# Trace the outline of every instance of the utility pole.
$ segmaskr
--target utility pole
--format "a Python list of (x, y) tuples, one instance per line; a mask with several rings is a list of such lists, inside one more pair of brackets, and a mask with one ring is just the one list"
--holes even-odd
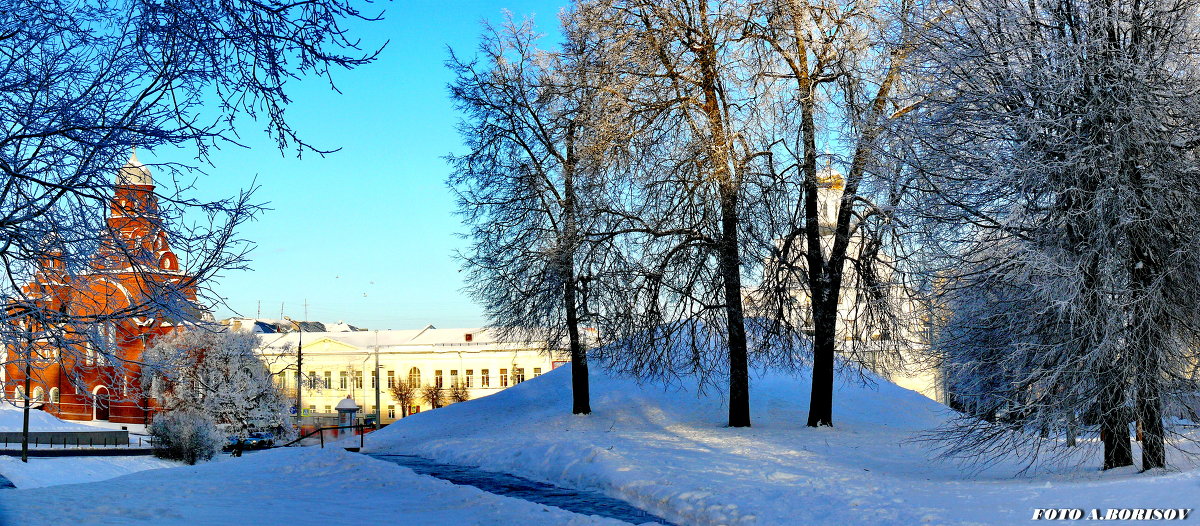
[(381, 422), (381, 406), (380, 385), (382, 378), (380, 377), (379, 354), (379, 345), (378, 341), (379, 331), (375, 329), (375, 365), (374, 369), (375, 401), (376, 402), (375, 407), (375, 420), (377, 427)]

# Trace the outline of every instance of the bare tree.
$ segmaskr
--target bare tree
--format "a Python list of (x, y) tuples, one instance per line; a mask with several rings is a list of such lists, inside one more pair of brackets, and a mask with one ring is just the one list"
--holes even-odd
[[(882, 341), (899, 342), (900, 273), (884, 242), (894, 227), (889, 206), (896, 200), (895, 172), (878, 153), (890, 146), (883, 134), (892, 118), (907, 111), (902, 65), (909, 46), (900, 21), (910, 12), (909, 4), (868, 9), (852, 4), (785, 1), (690, 1), (670, 3), (616, 0), (590, 3), (583, 23), (619, 36), (617, 63), (622, 74), (636, 78), (636, 88), (628, 98), (637, 132), (621, 166), (634, 189), (625, 209), (613, 212), (613, 230), (624, 234), (629, 290), (624, 302), (608, 309), (616, 319), (606, 332), (626, 334), (612, 357), (626, 369), (639, 374), (717, 373), (729, 375), (730, 426), (749, 426), (748, 362), (796, 364), (805, 360), (801, 348), (805, 331), (814, 335), (814, 379), (809, 425), (831, 425), (834, 357), (836, 351), (861, 351), (881, 365)], [(839, 334), (862, 335), (849, 350), (836, 345)], [(855, 313), (838, 311), (852, 295)]]
[(482, 302), (495, 327), (505, 336), (548, 341), (554, 347), (564, 340), (571, 357), (573, 414), (590, 414), (587, 356), (580, 330), (585, 315), (581, 288), (591, 276), (582, 270), (591, 262), (585, 242), (598, 231), (595, 211), (605, 151), (620, 132), (603, 106), (609, 85), (590, 61), (596, 45), (585, 32), (567, 30), (567, 41), (558, 52), (537, 48), (539, 37), (530, 19), (519, 23), (508, 17), (500, 27), (487, 26), (475, 60), (465, 61), (453, 53), (449, 64), (456, 76), (450, 92), (464, 118), (459, 129), (469, 152), (449, 157), (455, 169), (449, 181), (459, 196), (459, 212), (470, 229), (471, 249), (462, 255), (472, 295)]
[[(1136, 417), (1143, 431), (1142, 468), (1149, 469), (1165, 465), (1164, 413), (1173, 401), (1196, 389), (1195, 368), (1196, 316), (1200, 303), (1194, 283), (1200, 275), (1196, 248), (1200, 237), (1194, 194), (1200, 185), (1195, 153), (1199, 135), (1196, 95), (1200, 77), (1194, 58), (1199, 42), (1195, 19), (1197, 4), (1184, 0), (1164, 4), (975, 0), (946, 3), (950, 16), (934, 26), (921, 56), (931, 95), (914, 114), (919, 147), (913, 186), (930, 199), (916, 203), (914, 215), (937, 219), (939, 244), (952, 261), (974, 258), (999, 242), (1009, 245), (999, 260), (975, 272), (944, 273), (945, 282), (957, 290), (993, 278), (1012, 285), (1037, 322), (1019, 345), (1006, 344), (1030, 363), (1018, 382), (1028, 395), (1014, 404), (1023, 424), (1042, 429), (1070, 428), (1079, 414), (1099, 422), (1105, 469), (1132, 464), (1128, 422)], [(1014, 452), (1014, 447), (996, 447), (1001, 441), (1020, 442), (1024, 428), (958, 427), (954, 437), (973, 436), (988, 456)]]
[(458, 382), (454, 382), (451, 386), (449, 390), (448, 396), (451, 403), (458, 403), (470, 400), (470, 394), (465, 384)]
[(426, 403), (430, 404), (431, 409), (436, 409), (445, 405), (445, 394), (444, 390), (436, 385), (427, 385), (420, 388), (419, 393), (421, 399)]
[(401, 418), (409, 416), (409, 411), (418, 394), (415, 386), (410, 384), (402, 379), (397, 379), (395, 384), (388, 390), (394, 400), (401, 405)]

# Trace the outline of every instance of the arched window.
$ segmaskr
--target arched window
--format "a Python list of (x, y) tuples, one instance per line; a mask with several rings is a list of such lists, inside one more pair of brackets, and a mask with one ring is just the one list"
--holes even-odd
[(60, 401), (60, 389), (56, 387), (50, 388), (49, 401), (54, 404), (58, 404)]
[(14, 395), (14, 399), (17, 400), (22, 401), (26, 399), (25, 391), (23, 386), (18, 386), (15, 390)]
[(42, 387), (38, 386), (33, 389), (33, 402), (35, 403), (43, 401), (44, 397), (44, 391)]
[(408, 377), (408, 382), (409, 386), (418, 387), (421, 385), (421, 375), (419, 369), (414, 367), (409, 370)]

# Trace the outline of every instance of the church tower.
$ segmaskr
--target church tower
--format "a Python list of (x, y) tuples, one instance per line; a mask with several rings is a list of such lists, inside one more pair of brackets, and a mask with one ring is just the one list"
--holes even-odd
[[(58, 417), (71, 420), (99, 420), (117, 423), (146, 424), (155, 406), (141, 388), (141, 355), (155, 338), (174, 330), (182, 309), (195, 310), (196, 288), (192, 278), (181, 270), (177, 256), (169, 246), (151, 173), (134, 152), (124, 166), (118, 170), (111, 197), (107, 200), (104, 225), (96, 237), (99, 244), (87, 270), (73, 275), (67, 273), (62, 260), (53, 252), (25, 290), (45, 306), (69, 317), (61, 348), (49, 349), (29, 375), (35, 405)], [(18, 398), (17, 386), (25, 377), (24, 371), (11, 362), (5, 365), (5, 397)]]
[(179, 273), (178, 259), (169, 246), (160, 218), (155, 187), (149, 168), (139, 161), (135, 151), (125, 166), (119, 170), (106, 222), (107, 230), (106, 241), (98, 252), (96, 262), (97, 270)]

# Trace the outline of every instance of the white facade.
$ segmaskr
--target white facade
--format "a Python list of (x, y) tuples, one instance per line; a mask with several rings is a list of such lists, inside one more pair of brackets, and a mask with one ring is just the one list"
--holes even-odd
[[(544, 373), (569, 360), (561, 351), (548, 352), (546, 342), (497, 341), (487, 330), (478, 328), (438, 329), (431, 326), (421, 330), (391, 330), (344, 332), (292, 332), (280, 334), (257, 334), (261, 344), (258, 351), (285, 391), (294, 396), (296, 385), (297, 348), (301, 350), (302, 371), (305, 386), (301, 394), (301, 407), (305, 414), (332, 415), (337, 404), (349, 395), (367, 415), (374, 415), (378, 406), (382, 424), (402, 418), (406, 411), (390, 394), (390, 387), (400, 381), (413, 382), (420, 386), (439, 385), (448, 399), (449, 388), (457, 383), (465, 386), (471, 399), (486, 396)], [(418, 393), (409, 413), (433, 409)], [(373, 373), (378, 370), (378, 382)]]

